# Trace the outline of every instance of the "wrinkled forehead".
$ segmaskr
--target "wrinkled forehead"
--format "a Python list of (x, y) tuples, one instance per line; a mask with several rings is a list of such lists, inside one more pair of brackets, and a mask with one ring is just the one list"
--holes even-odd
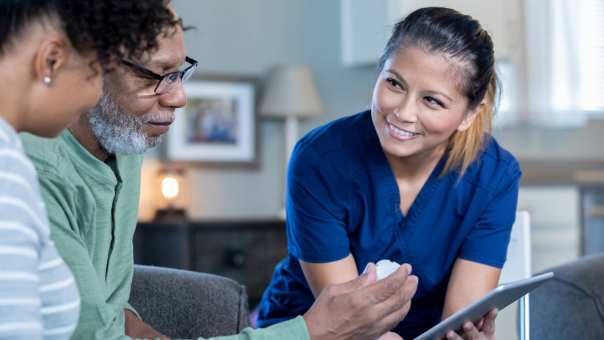
[[(185, 62), (186, 54), (186, 50), (184, 44), (182, 29), (179, 27), (173, 29), (162, 36), (159, 40), (158, 48), (154, 51), (143, 56), (142, 60), (134, 62), (156, 73), (161, 75), (178, 70), (181, 65)], [(115, 72), (109, 72), (104, 75), (104, 93), (113, 96), (128, 95), (139, 88), (138, 82), (141, 81), (139, 77), (133, 73), (131, 69), (123, 65)]]
[(184, 62), (186, 55), (186, 50), (184, 44), (184, 38), (182, 28), (178, 26), (165, 31), (162, 35), (159, 40), (158, 48), (154, 51), (146, 56), (143, 65), (157, 73), (162, 74), (169, 71), (173, 71), (179, 68)]

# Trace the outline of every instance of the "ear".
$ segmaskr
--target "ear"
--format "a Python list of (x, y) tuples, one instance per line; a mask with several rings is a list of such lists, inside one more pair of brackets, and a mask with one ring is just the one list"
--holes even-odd
[(68, 60), (70, 52), (67, 41), (59, 34), (53, 34), (42, 41), (34, 57), (34, 78), (42, 83), (45, 77), (48, 77), (52, 81), (44, 84), (50, 85), (56, 76), (60, 70), (64, 68)]
[(462, 132), (468, 129), (472, 124), (475, 119), (479, 113), (483, 111), (486, 107), (486, 103), (485, 102), (481, 102), (477, 107), (470, 111), (466, 113), (465, 117), (464, 118), (460, 124), (457, 129), (457, 131)]

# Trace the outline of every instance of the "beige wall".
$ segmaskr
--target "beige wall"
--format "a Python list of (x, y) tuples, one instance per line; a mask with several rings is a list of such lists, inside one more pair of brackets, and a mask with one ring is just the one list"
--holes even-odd
[[(186, 44), (190, 55), (200, 61), (200, 72), (210, 74), (241, 75), (263, 78), (271, 65), (283, 63), (304, 63), (311, 65), (327, 114), (302, 123), (300, 134), (329, 120), (364, 109), (369, 103), (376, 73), (373, 67), (347, 68), (342, 65), (340, 54), (340, 14), (339, 1), (311, 0), (202, 0), (173, 0), (174, 6), (187, 25), (194, 25), (197, 29), (186, 33)], [(188, 165), (189, 214), (193, 219), (212, 218), (254, 218), (278, 216), (281, 210), (285, 160), (283, 122), (258, 120), (258, 161), (255, 167), (223, 167), (204, 164)], [(604, 124), (596, 123), (581, 129), (546, 129), (524, 126), (497, 130), (495, 134), (503, 145), (521, 159), (604, 160), (602, 150)], [(144, 167), (141, 203), (141, 219), (150, 219), (157, 204), (155, 176), (158, 166), (159, 153), (155, 151), (150, 153)]]

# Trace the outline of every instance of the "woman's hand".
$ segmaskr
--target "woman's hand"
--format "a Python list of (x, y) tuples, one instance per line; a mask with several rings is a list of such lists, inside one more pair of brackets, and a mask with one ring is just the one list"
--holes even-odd
[(462, 329), (463, 333), (460, 335), (452, 331), (446, 334), (446, 339), (451, 340), (495, 340), (495, 321), (497, 314), (497, 310), (493, 309), (482, 319), (475, 325), (470, 322), (465, 323)]

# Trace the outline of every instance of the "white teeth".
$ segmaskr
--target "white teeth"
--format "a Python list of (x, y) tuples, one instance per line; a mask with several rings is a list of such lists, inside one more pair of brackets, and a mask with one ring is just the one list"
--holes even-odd
[(398, 137), (402, 139), (408, 139), (414, 137), (418, 134), (403, 130), (399, 128), (387, 121), (388, 126), (393, 133)]
[(406, 137), (412, 137), (416, 134), (402, 130), (391, 124), (390, 126), (394, 131), (395, 132), (399, 135)]

